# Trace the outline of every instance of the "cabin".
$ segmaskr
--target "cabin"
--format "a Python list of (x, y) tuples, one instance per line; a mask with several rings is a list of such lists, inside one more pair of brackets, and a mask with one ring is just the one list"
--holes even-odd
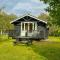
[(14, 25), (14, 29), (11, 36), (17, 40), (17, 41), (26, 40), (24, 39), (29, 40), (31, 41), (34, 40), (38, 41), (36, 40), (47, 39), (48, 37), (48, 33), (47, 22), (44, 21), (32, 16), (28, 15), (26, 16), (24, 16), (15, 20), (11, 21), (10, 23)]

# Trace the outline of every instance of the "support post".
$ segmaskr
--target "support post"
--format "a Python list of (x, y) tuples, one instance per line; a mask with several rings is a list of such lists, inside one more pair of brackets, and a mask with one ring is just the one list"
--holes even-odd
[(34, 30), (34, 22), (33, 24), (33, 32)]
[(22, 22), (21, 24), (21, 33), (22, 31)]
[(28, 33), (29, 31), (29, 26), (30, 24), (28, 22)]
[(25, 22), (24, 24), (24, 32), (25, 30)]
[(35, 23), (35, 30), (37, 30), (37, 23)]

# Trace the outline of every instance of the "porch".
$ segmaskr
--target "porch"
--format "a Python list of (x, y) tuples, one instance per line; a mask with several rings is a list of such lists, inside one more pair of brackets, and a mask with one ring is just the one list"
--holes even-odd
[(23, 37), (30, 37), (37, 34), (37, 22), (21, 22), (21, 31), (20, 36)]

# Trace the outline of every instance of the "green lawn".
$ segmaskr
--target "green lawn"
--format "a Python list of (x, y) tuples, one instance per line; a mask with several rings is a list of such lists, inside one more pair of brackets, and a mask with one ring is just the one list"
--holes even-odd
[(14, 46), (12, 42), (10, 40), (9, 42), (7, 41), (5, 42), (0, 44), (0, 60), (41, 60), (39, 59), (44, 60), (46, 59), (44, 58), (38, 54), (34, 52), (30, 46), (22, 45), (20, 45)]
[(42, 56), (46, 58), (46, 60), (60, 60), (60, 42), (35, 42), (33, 46), (32, 45), (32, 49), (33, 49), (35, 53), (40, 54), (38, 55)]
[[(54, 37), (49, 37), (49, 40), (47, 41), (45, 41), (33, 42), (33, 45), (29, 46), (20, 44), (20, 45), (13, 46), (15, 45), (13, 45), (13, 41), (12, 40), (1, 42), (0, 43), (0, 60), (60, 60), (60, 42), (57, 42), (57, 36), (56, 38), (55, 36), (56, 41), (55, 39), (54, 41)], [(53, 41), (50, 41), (51, 38)], [(58, 37), (58, 39), (59, 39), (59, 38)]]
[(49, 36), (48, 41), (60, 42), (60, 37)]

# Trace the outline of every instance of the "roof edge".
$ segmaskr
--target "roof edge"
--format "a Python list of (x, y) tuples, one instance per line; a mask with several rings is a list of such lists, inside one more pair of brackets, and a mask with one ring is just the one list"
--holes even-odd
[(33, 18), (39, 20), (37, 21), (45, 22), (43, 23), (47, 24), (47, 22), (39, 19), (37, 17), (30, 15), (25, 15), (21, 16), (21, 17), (14, 20), (9, 23), (11, 24), (20, 19), (26, 16), (29, 16)]

